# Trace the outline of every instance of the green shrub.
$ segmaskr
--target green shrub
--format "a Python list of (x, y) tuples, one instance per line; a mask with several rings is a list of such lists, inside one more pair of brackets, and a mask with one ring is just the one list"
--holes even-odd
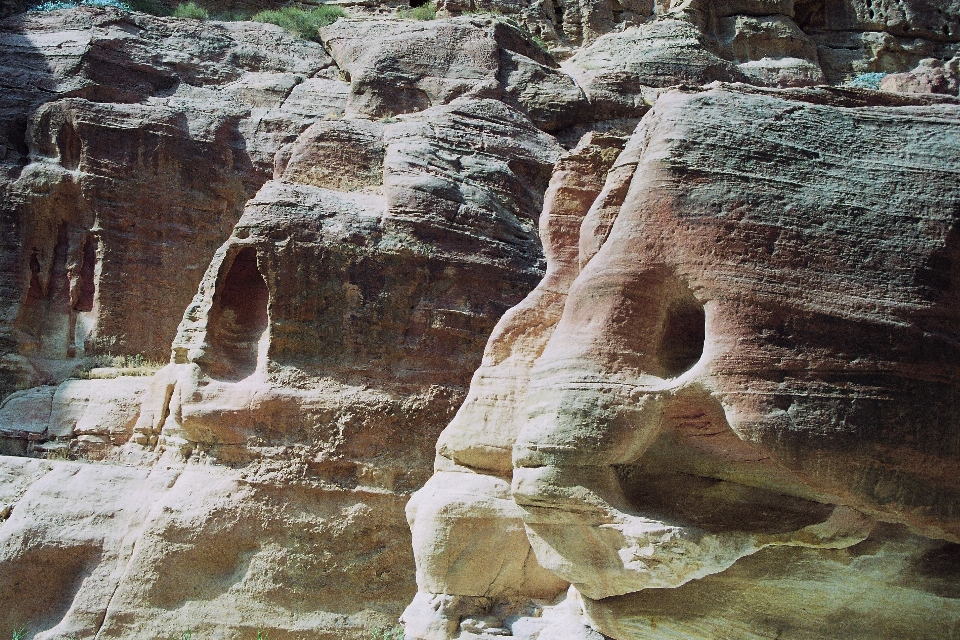
[(71, 457), (69, 446), (62, 447), (56, 447), (47, 450), (44, 456), (46, 460), (69, 461)]
[(419, 20), (423, 21), (434, 20), (436, 17), (437, 7), (435, 2), (429, 2), (418, 7), (413, 8), (400, 11), (400, 15), (402, 18)]
[(305, 39), (319, 41), (318, 29), (331, 24), (341, 17), (346, 17), (346, 13), (342, 8), (332, 5), (322, 5), (312, 11), (308, 11), (294, 7), (287, 7), (277, 10), (267, 10), (259, 12), (250, 18), (252, 21), (275, 24)]
[(399, 626), (388, 629), (384, 629), (374, 632), (371, 640), (404, 640), (404, 632), (403, 628)]
[(184, 3), (178, 5), (173, 14), (174, 17), (181, 18), (188, 18), (192, 19), (205, 20), (209, 18), (209, 13), (205, 8), (201, 7), (192, 1)]
[(494, 17), (503, 25), (509, 28), (522, 38), (533, 43), (539, 49), (544, 53), (549, 54), (549, 48), (544, 40), (539, 36), (530, 31), (527, 26), (518, 21), (514, 16), (509, 16), (495, 15)]

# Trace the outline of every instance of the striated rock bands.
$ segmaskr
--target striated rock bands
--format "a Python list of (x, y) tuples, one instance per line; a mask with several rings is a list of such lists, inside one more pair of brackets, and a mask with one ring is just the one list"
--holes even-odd
[(349, 4), (349, 14), (303, 41), (274, 25), (165, 18), (101, 7), (15, 15), (0, 22), (0, 597), (0, 633), (26, 625), (28, 638), (149, 638), (194, 631), (200, 637), (365, 638), (390, 631), (400, 615), (408, 638), (439, 640), (510, 636), (540, 640), (666, 638), (945, 637), (958, 628), (957, 327), (958, 9), (950, 1), (664, 0), (443, 0), (437, 21), (404, 20), (391, 5)]
[[(956, 427), (954, 279), (930, 277), (932, 265), (951, 264), (958, 197), (955, 179), (960, 107), (955, 100), (917, 99), (911, 102), (818, 90), (767, 92), (718, 85), (708, 91), (664, 93), (644, 118), (602, 187), (563, 202), (582, 219), (577, 259), (577, 233), (551, 233), (554, 217), (549, 204), (541, 220), (551, 275), (495, 330), (466, 402), (438, 441), (437, 475), (410, 503), (421, 593), (404, 615), (418, 638), (452, 637), (463, 607), (428, 605), (430, 592), (477, 596), (467, 577), (482, 579), (485, 553), (514, 549), (498, 576), (514, 575), (512, 584), (486, 583), (484, 593), (522, 605), (542, 597), (546, 584), (529, 579), (528, 549), (510, 534), (521, 521), (539, 565), (572, 584), (571, 597), (594, 628), (611, 637), (711, 637), (729, 625), (744, 624), (743, 637), (767, 637), (751, 608), (721, 619), (697, 593), (713, 584), (710, 574), (737, 576), (744, 556), (788, 557), (760, 550), (781, 545), (815, 549), (871, 548), (878, 557), (907, 542), (901, 530), (883, 529), (893, 538), (869, 537), (876, 520), (902, 523), (933, 540), (958, 541), (954, 472), (960, 459)], [(817, 635), (798, 600), (779, 597), (776, 626), (789, 637)], [(675, 587), (689, 622), (658, 628), (660, 600), (640, 594)], [(912, 595), (933, 620), (955, 620), (956, 610), (924, 591), (942, 578), (931, 574)], [(823, 567), (838, 584), (855, 588), (859, 578), (831, 569), (832, 551), (807, 551), (802, 561)], [(869, 637), (872, 628), (900, 629), (900, 613), (871, 609), (872, 627), (848, 628), (851, 637)], [(590, 153), (586, 145), (558, 164), (551, 189), (560, 194), (565, 166)], [(539, 638), (566, 637), (549, 623), (563, 608), (543, 612)], [(486, 505), (505, 498), (506, 481), (512, 478), (511, 495), (520, 510)], [(880, 578), (870, 586), (884, 600), (900, 589)], [(938, 637), (937, 626), (920, 625), (918, 637)], [(502, 627), (521, 620), (500, 611)], [(783, 585), (799, 579), (788, 568)], [(462, 565), (448, 565), (457, 548)], [(953, 543), (933, 546), (951, 554)], [(948, 141), (929, 143), (946, 132)]]

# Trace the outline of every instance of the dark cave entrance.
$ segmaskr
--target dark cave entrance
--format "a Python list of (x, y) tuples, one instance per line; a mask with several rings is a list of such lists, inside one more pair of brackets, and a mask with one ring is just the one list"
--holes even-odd
[(209, 318), (208, 341), (210, 348), (208, 370), (213, 377), (230, 380), (240, 380), (256, 372), (262, 338), (269, 325), (268, 303), (269, 295), (266, 283), (258, 267), (256, 249), (248, 246), (237, 253), (215, 294)]
[(799, 0), (795, 3), (794, 10), (794, 21), (806, 34), (811, 30), (825, 28), (825, 0)]
[(673, 298), (667, 306), (657, 353), (657, 360), (664, 376), (670, 378), (679, 376), (694, 366), (701, 358), (705, 346), (706, 321), (704, 307), (687, 287), (683, 286), (680, 295)]

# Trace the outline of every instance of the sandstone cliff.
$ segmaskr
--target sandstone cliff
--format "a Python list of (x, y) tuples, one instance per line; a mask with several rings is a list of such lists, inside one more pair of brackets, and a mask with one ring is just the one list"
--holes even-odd
[[(403, 617), (408, 638), (671, 638), (941, 637), (960, 630), (958, 486), (956, 221), (958, 213), (960, 7), (948, 1), (448, 2), (435, 22), (398, 19), (386, 6), (358, 6), (309, 42), (273, 25), (163, 18), (102, 7), (19, 14), (0, 22), (0, 151), (3, 237), (0, 244), (0, 542), (0, 634), (21, 627), (35, 638), (253, 637), (262, 629), (273, 638), (367, 638)], [(831, 86), (882, 71), (881, 92)]]

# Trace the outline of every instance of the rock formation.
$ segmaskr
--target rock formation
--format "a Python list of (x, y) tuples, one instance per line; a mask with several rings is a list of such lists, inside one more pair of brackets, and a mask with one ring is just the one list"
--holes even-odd
[[(587, 141), (558, 164), (541, 221), (549, 274), (529, 297), (500, 320), (463, 406), (438, 441), (437, 473), (409, 503), (421, 593), (404, 615), (414, 638), (452, 638), (464, 616), (494, 614), (499, 629), (526, 618), (515, 613), (563, 586), (537, 577), (542, 566), (569, 583), (589, 625), (610, 637), (711, 637), (739, 623), (748, 637), (830, 636), (822, 622), (810, 622), (794, 599), (778, 600), (761, 624), (750, 601), (728, 619), (699, 595), (724, 583), (727, 568), (767, 547), (785, 545), (831, 552), (771, 553), (785, 583), (800, 579), (790, 561), (824, 566), (840, 589), (853, 590), (859, 578), (829, 568), (835, 548), (878, 557), (900, 544), (917, 564), (935, 554), (955, 555), (960, 532), (954, 476), (960, 463), (954, 342), (957, 328), (954, 231), (960, 195), (954, 184), (960, 127), (960, 102), (811, 90), (769, 92), (717, 85), (705, 91), (663, 93), (611, 168), (604, 186), (582, 183), (584, 176), (602, 174), (600, 150)], [(945, 565), (916, 580), (910, 607), (925, 610), (931, 622), (911, 629), (911, 636), (933, 638), (958, 621), (956, 604), (923, 592), (960, 577)], [(844, 637), (869, 637), (882, 627), (898, 638), (907, 611), (889, 606), (844, 627)], [(685, 616), (658, 631), (662, 600), (645, 592), (678, 588)], [(935, 542), (918, 540), (888, 526), (878, 538), (867, 538), (877, 521), (900, 524)], [(872, 587), (887, 600), (899, 589), (881, 578)], [(568, 637), (548, 625), (538, 638)], [(435, 593), (461, 597), (438, 607)], [(833, 605), (828, 615), (847, 616), (845, 605)], [(594, 160), (570, 177), (566, 163), (578, 165)], [(909, 174), (892, 158), (910, 157)]]
[[(402, 618), (408, 638), (692, 638), (939, 637), (960, 626), (958, 488), (956, 217), (958, 210), (960, 8), (944, 0), (537, 1), (444, 0), (435, 21), (400, 20), (387, 5), (358, 6), (307, 42), (274, 25), (166, 18), (102, 7), (18, 14), (0, 21), (0, 220), (0, 572), (0, 635), (25, 625), (28, 638), (254, 637), (365, 638)], [(884, 91), (841, 88), (865, 74)]]

